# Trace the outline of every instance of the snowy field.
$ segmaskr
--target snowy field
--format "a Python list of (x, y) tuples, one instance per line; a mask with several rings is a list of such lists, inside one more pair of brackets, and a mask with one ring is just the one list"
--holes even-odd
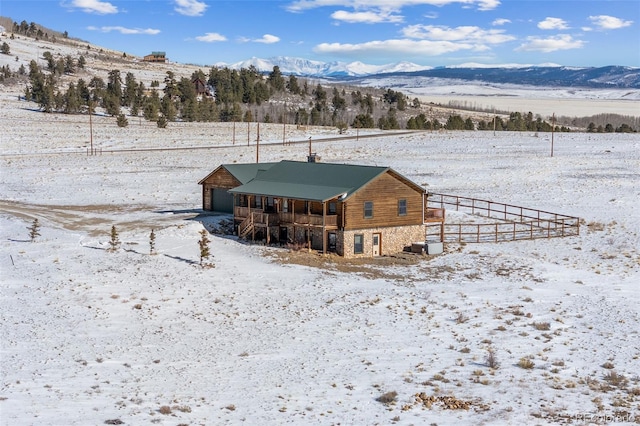
[[(198, 242), (202, 228), (213, 229), (226, 217), (202, 214), (200, 180), (221, 163), (255, 161), (255, 135), (236, 128), (237, 145), (231, 145), (232, 130), (220, 124), (170, 124), (165, 131), (141, 122), (118, 129), (113, 118), (93, 118), (93, 143), (98, 150), (191, 147), (187, 150), (108, 152), (88, 157), (89, 133), (85, 117), (40, 114), (13, 95), (2, 93), (0, 179), (1, 360), (0, 365), (0, 421), (2, 425), (158, 424), (163, 425), (279, 425), (283, 424), (352, 425), (485, 425), (640, 424), (640, 173), (640, 137), (636, 134), (555, 134), (554, 157), (550, 157), (550, 134), (471, 132), (432, 132), (322, 143), (332, 132), (288, 130), (287, 140), (312, 140), (323, 161), (390, 166), (432, 191), (487, 199), (582, 217), (579, 237), (494, 244), (448, 245), (443, 256), (377, 260), (368, 264), (343, 262), (315, 254), (299, 255), (292, 264), (285, 249), (246, 244), (231, 237), (211, 235), (212, 268), (200, 268)], [(282, 145), (282, 126), (261, 126), (260, 161), (305, 160), (307, 144)], [(111, 225), (117, 226), (123, 246), (116, 252), (108, 251)], [(30, 243), (27, 229), (38, 217), (42, 235)], [(156, 232), (157, 255), (149, 255), (149, 233)]]

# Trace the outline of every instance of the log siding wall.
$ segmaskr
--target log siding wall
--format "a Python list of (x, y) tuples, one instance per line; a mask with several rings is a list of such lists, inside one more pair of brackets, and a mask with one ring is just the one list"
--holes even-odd
[(241, 185), (241, 182), (236, 179), (229, 171), (221, 167), (207, 178), (203, 183), (203, 210), (212, 210), (211, 189), (231, 189)]
[[(386, 173), (364, 187), (346, 201), (344, 230), (351, 230), (385, 226), (401, 226), (422, 224), (423, 220), (422, 197), (423, 192), (413, 188), (390, 174)], [(364, 201), (373, 201), (373, 218), (364, 219)], [(398, 200), (406, 200), (406, 215), (398, 215)]]

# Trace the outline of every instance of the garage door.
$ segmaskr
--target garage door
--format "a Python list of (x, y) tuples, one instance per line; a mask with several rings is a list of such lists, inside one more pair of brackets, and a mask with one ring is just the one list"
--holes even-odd
[(212, 189), (211, 199), (213, 204), (212, 206), (212, 210), (218, 212), (233, 213), (233, 195), (229, 193), (227, 189)]

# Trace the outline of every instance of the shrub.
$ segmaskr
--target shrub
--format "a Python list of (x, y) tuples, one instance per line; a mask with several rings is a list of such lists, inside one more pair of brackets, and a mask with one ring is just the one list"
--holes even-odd
[(171, 414), (172, 411), (170, 407), (165, 405), (160, 407), (159, 412), (164, 415), (168, 415)]
[(493, 369), (497, 369), (499, 366), (499, 364), (495, 350), (491, 348), (490, 347), (487, 351), (487, 355), (485, 361), (488, 367)]
[(393, 391), (389, 392), (387, 392), (376, 398), (376, 401), (380, 402), (386, 405), (392, 404), (396, 402), (397, 398), (397, 392)]

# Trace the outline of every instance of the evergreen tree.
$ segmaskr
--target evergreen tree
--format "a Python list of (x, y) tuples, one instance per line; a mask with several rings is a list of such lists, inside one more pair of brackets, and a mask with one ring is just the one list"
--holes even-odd
[(152, 229), (150, 234), (149, 237), (149, 241), (150, 253), (151, 255), (156, 254), (155, 244), (156, 238), (156, 236), (154, 230)]
[(1, 47), (0, 48), (0, 52), (3, 54), (10, 54), (10, 47), (8, 43), (4, 42), (3, 42)]
[(128, 72), (125, 77), (125, 87), (123, 93), (122, 106), (132, 107), (134, 105), (136, 98), (137, 83), (134, 75), (132, 72)]
[(475, 128), (473, 121), (472, 122), (471, 118), (467, 118), (464, 123), (464, 130), (474, 130)]
[(127, 119), (124, 114), (118, 114), (116, 118), (116, 120), (118, 127), (127, 127), (128, 125), (129, 124)]
[(64, 113), (71, 114), (79, 113), (82, 102), (80, 95), (75, 85), (71, 82), (68, 87), (67, 91), (63, 97), (63, 108)]
[(114, 224), (111, 229), (110, 235), (110, 239), (109, 243), (110, 247), (109, 251), (116, 251), (120, 246), (120, 242), (118, 233), (116, 228)]
[(267, 79), (267, 83), (276, 91), (283, 91), (285, 87), (285, 81), (281, 73), (279, 66), (274, 66), (272, 70)]
[(36, 217), (33, 221), (31, 226), (27, 228), (29, 231), (30, 242), (35, 242), (36, 238), (40, 235), (39, 231), (40, 227), (40, 225), (37, 218)]
[(168, 123), (167, 119), (162, 115), (161, 114), (158, 118), (157, 123), (157, 127), (160, 128), (166, 128)]
[(67, 55), (64, 60), (64, 73), (67, 74), (71, 74), (75, 73), (76, 67), (76, 65), (74, 59), (69, 55)]
[(294, 75), (290, 75), (287, 84), (287, 88), (291, 94), (295, 94), (296, 95), (301, 94), (301, 90), (299, 84), (298, 85), (298, 80)]
[(211, 255), (209, 246), (210, 240), (208, 237), (208, 232), (206, 229), (202, 229), (200, 232), (201, 237), (198, 243), (200, 252), (200, 265), (203, 265), (204, 260), (208, 259)]

